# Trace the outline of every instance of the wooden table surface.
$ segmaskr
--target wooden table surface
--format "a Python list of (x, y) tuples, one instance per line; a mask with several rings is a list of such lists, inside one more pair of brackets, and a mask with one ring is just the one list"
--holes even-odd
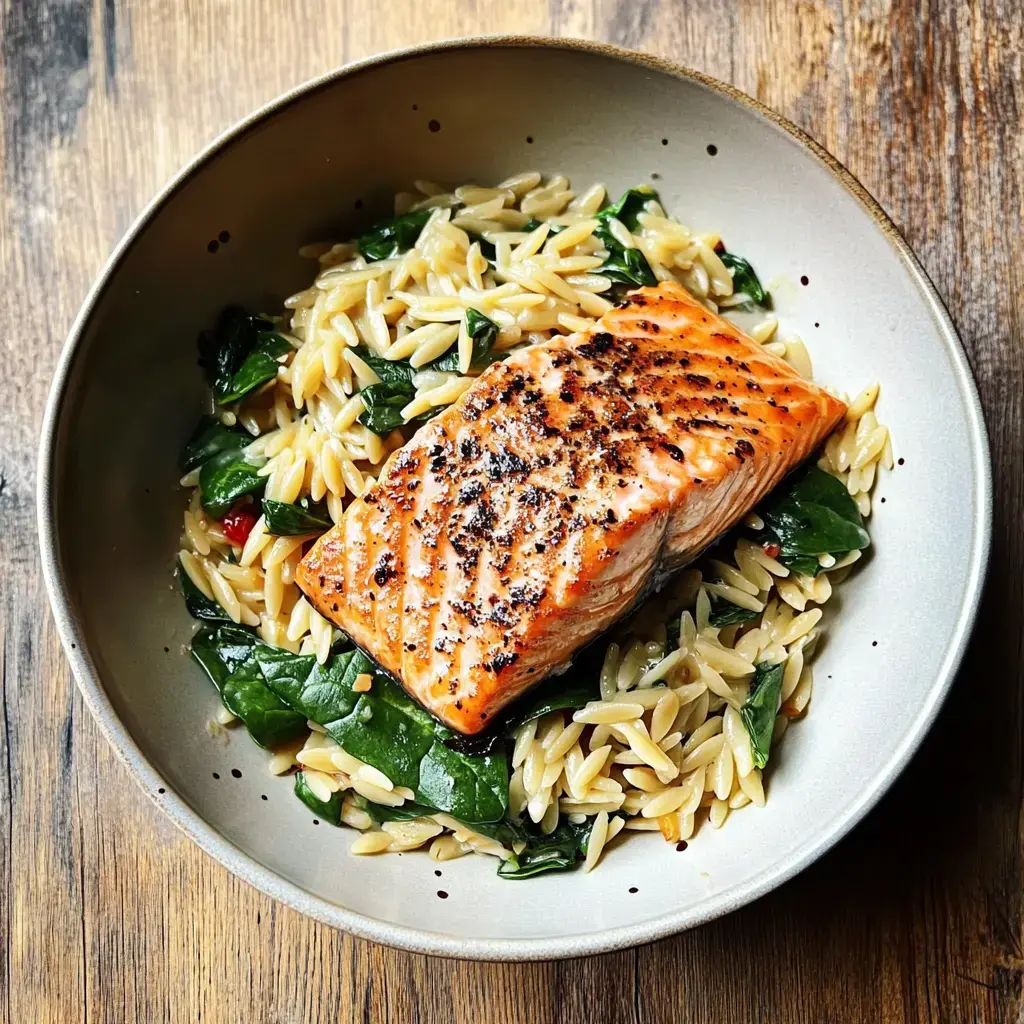
[[(6, 0), (0, 5), (2, 344), (7, 383), (0, 406), (0, 658), (3, 685), (0, 738), (0, 1020), (13, 1022), (137, 1021), (272, 1022), (325, 1021), (471, 1022), (726, 1021), (1015, 1021), (1023, 1019), (1022, 876), (1022, 472), (1024, 68), (1024, 18), (1020, 1), (789, 0), (776, 4), (719, 0), (388, 0), (221, 0)], [(43, 402), (58, 350), (84, 293), (112, 246), (155, 190), (197, 149), (251, 109), (301, 81), (351, 59), (417, 41), (484, 32), (584, 35), (662, 54), (733, 83), (793, 119), (841, 159), (891, 213), (947, 301), (977, 376), (993, 441), (996, 493), (993, 568), (977, 634), (952, 696), (920, 754), (883, 803), (841, 846), (783, 889), (730, 917), (657, 945), (586, 960), (502, 966), (429, 959), (375, 946), (308, 921), (233, 879), (160, 817), (111, 754), (77, 695), (46, 606), (35, 542), (34, 463)]]

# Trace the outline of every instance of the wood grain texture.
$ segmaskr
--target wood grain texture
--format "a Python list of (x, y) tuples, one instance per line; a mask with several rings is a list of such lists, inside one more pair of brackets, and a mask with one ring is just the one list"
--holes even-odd
[[(149, 0), (0, 0), (2, 350), (8, 384), (0, 404), (0, 768), (0, 1021), (404, 1022), (1017, 1021), (1024, 1012), (1022, 928), (1022, 652), (1024, 288), (1021, 239), (1024, 222), (1024, 15), (1019, 1), (729, 0), (463, 0), (278, 0)], [(414, 42), (481, 31), (583, 35), (660, 53), (734, 83), (796, 121), (846, 163), (893, 216), (945, 297), (975, 369), (993, 439), (997, 518), (991, 580), (967, 666), (925, 747), (879, 808), (840, 847), (783, 889), (727, 919), (653, 946), (589, 960), (518, 966), (460, 964), (386, 950), (313, 924), (237, 882), (175, 831), (143, 798), (105, 745), (77, 696), (45, 606), (34, 541), (34, 459), (44, 397), (61, 340), (105, 255), (149, 197), (197, 149), (252, 108), (298, 82), (347, 60)]]

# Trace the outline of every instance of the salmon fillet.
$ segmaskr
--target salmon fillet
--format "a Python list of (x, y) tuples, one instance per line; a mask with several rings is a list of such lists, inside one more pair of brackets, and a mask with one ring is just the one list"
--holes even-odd
[(457, 402), (427, 424), (388, 461), (376, 485), (349, 506), (343, 520), (319, 540), (299, 565), (298, 584), (321, 613), (335, 623), (439, 719), (462, 734), (478, 733), (506, 705), (542, 679), (567, 667), (574, 654), (735, 523), (817, 447), (845, 412), (845, 406), (696, 301), (679, 285), (668, 283), (634, 292), (586, 333), (552, 339), (491, 365)]

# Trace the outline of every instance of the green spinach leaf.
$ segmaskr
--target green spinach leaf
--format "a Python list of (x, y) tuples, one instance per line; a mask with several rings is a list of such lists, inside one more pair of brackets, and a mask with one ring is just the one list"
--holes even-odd
[(267, 461), (261, 457), (248, 457), (242, 449), (221, 450), (201, 465), (199, 485), (201, 505), (214, 518), (221, 518), (239, 498), (245, 495), (262, 491), (266, 484), (266, 478), (258, 475), (258, 471)]
[(330, 528), (332, 524), (329, 514), (323, 505), (313, 503), (307, 498), (303, 498), (297, 503), (287, 503), (265, 498), (262, 503), (262, 510), (268, 534), (280, 536), (288, 536), (323, 533)]
[(775, 719), (779, 708), (784, 668), (784, 663), (770, 665), (762, 663), (756, 666), (755, 676), (747, 698), (740, 710), (741, 719), (749, 736), (755, 765), (762, 770), (768, 762)]
[(179, 558), (179, 579), (188, 612), (196, 619), (208, 621), (231, 622), (231, 618), (219, 603), (206, 597), (195, 585), (181, 564)]
[(202, 337), (199, 344), (200, 364), (204, 369), (217, 402), (221, 404), (234, 401), (276, 375), (277, 371), (276, 359), (290, 350), (288, 343), (276, 333), (274, 320), (252, 315), (237, 307), (230, 307), (223, 312), (213, 333)]
[[(494, 362), (505, 358), (506, 353), (493, 353), (492, 350), (497, 338), (499, 330), (498, 325), (474, 308), (468, 308), (466, 316), (467, 332), (472, 340), (472, 353), (470, 369), (479, 371)], [(460, 372), (459, 352), (457, 344), (429, 364), (425, 369), (453, 372)]]
[(642, 185), (627, 190), (616, 203), (604, 207), (599, 213), (599, 218), (606, 220), (611, 217), (618, 219), (632, 232), (637, 230), (639, 226), (638, 215), (644, 211), (646, 203), (651, 200), (658, 200), (659, 196), (656, 190), (650, 186)]
[(407, 384), (412, 386), (412, 378), (418, 371), (412, 368), (407, 360), (388, 360), (364, 347), (358, 347), (355, 352), (377, 375), (383, 383), (394, 384)]
[(205, 626), (199, 629), (191, 641), (191, 655), (207, 674), (219, 692), (227, 679), (237, 668), (251, 658), (254, 647), (258, 641), (254, 632), (246, 627), (234, 624), (227, 624), (219, 626)]
[(624, 247), (614, 236), (608, 226), (608, 220), (614, 217), (619, 220), (631, 231), (638, 227), (638, 216), (647, 200), (657, 199), (657, 192), (646, 186), (639, 186), (624, 193), (617, 203), (605, 207), (597, 216), (599, 223), (594, 233), (608, 251), (608, 257), (603, 265), (591, 272), (611, 279), (614, 283), (635, 287), (657, 285), (657, 280), (646, 258), (639, 249)]
[(415, 398), (415, 389), (411, 382), (383, 382), (362, 388), (359, 392), (366, 408), (358, 417), (358, 421), (380, 436), (386, 436), (395, 429), (404, 425), (405, 421), (401, 411)]
[(419, 803), (406, 801), (402, 806), (394, 807), (378, 804), (368, 800), (361, 796), (354, 796), (353, 799), (356, 804), (368, 813), (373, 820), (378, 823), (389, 821), (405, 821), (427, 816), (437, 813), (437, 809)]
[[(504, 753), (478, 757), (463, 755), (443, 745), (451, 733), (411, 700), (397, 684), (358, 650), (335, 655), (322, 667), (313, 656), (298, 656), (261, 645), (255, 653), (267, 684), (292, 707), (321, 726), (352, 755), (381, 770), (396, 784), (413, 789), (417, 802), (434, 807), (468, 823), (498, 821), (504, 816), (508, 797), (508, 764)], [(358, 675), (369, 672), (375, 677), (370, 692), (356, 692), (351, 688)]]
[(606, 277), (616, 283), (636, 287), (657, 285), (657, 279), (644, 254), (638, 248), (623, 248), (608, 232), (606, 237), (602, 237), (600, 231), (594, 231), (604, 243), (609, 255), (604, 264), (591, 272)]
[(223, 625), (218, 627), (203, 627), (192, 640), (192, 656), (205, 670), (219, 691), (223, 705), (242, 721), (250, 735), (260, 745), (270, 750), (302, 734), (307, 727), (305, 717), (288, 707), (266, 684), (255, 655), (259, 645), (254, 634), (243, 627)]
[(420, 233), (430, 217), (432, 210), (426, 209), (407, 213), (379, 222), (358, 238), (358, 249), (367, 261), (377, 261), (390, 258), (414, 246)]
[(726, 626), (745, 623), (757, 619), (760, 613), (738, 606), (725, 599), (711, 596), (711, 613), (709, 619), (710, 625), (721, 628)]
[[(758, 306), (766, 310), (773, 310), (773, 303), (771, 294), (764, 289), (757, 275), (748, 261), (741, 257), (722, 249), (718, 254), (720, 259), (727, 268), (733, 271), (733, 282), (734, 292), (746, 295)], [(734, 310), (740, 307), (735, 306), (730, 308)]]
[(583, 681), (579, 678), (568, 678), (564, 676), (556, 676), (541, 684), (526, 698), (514, 705), (507, 721), (507, 732), (513, 732), (523, 725), (554, 711), (580, 709), (591, 701), (601, 699), (596, 675), (591, 681)]
[(561, 871), (573, 868), (578, 860), (585, 856), (592, 823), (587, 822), (580, 826), (573, 825), (567, 821), (562, 821), (550, 835), (530, 836), (525, 849), (508, 860), (502, 861), (497, 872), (499, 877), (507, 879), (521, 879), (552, 871)]
[(252, 442), (252, 437), (244, 430), (226, 427), (219, 421), (211, 417), (204, 416), (187, 442), (179, 458), (180, 468), (186, 473), (200, 466), (214, 456), (225, 451), (238, 451)]
[(856, 504), (841, 481), (813, 464), (794, 474), (770, 495), (766, 503), (757, 510), (767, 527), (759, 536), (761, 543), (777, 543), (780, 549), (777, 559), (792, 570), (814, 576), (821, 570), (817, 555), (828, 553), (836, 555), (869, 547), (870, 539)]
[(276, 377), (279, 365), (278, 359), (292, 351), (291, 346), (281, 335), (264, 330), (259, 333), (258, 339), (238, 370), (233, 376), (227, 393), (217, 398), (220, 405), (236, 401), (253, 390)]
[(340, 826), (343, 801), (343, 793), (339, 791), (332, 793), (328, 801), (323, 801), (310, 789), (305, 777), (305, 773), (301, 771), (295, 774), (294, 790), (296, 795), (318, 818), (336, 826)]

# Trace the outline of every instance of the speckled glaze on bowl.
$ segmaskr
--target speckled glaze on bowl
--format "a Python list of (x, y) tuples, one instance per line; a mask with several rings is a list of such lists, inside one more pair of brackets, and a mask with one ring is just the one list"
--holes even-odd
[[(44, 572), (59, 631), (85, 700), (126, 767), (172, 820), (235, 874), (310, 916), (380, 942), (438, 955), (509, 960), (581, 955), (647, 942), (726, 913), (782, 883), (827, 850), (875, 804), (915, 750), (942, 702), (965, 647), (985, 570), (990, 530), (990, 483), (986, 436), (970, 371), (948, 315), (913, 255), (877, 205), (847, 172), (795, 127), (726, 86), (656, 59), (585, 42), (490, 38), (429, 45), (351, 65), (288, 94), (239, 124), (188, 166), (148, 208), (118, 246), (83, 307), (60, 359), (45, 417), (39, 471), (39, 524)], [(694, 228), (718, 230), (774, 284), (783, 326), (804, 333), (820, 379), (850, 390), (881, 380), (880, 418), (890, 426), (904, 464), (883, 481), (873, 525), (874, 555), (842, 590), (840, 623), (817, 660), (816, 691), (807, 720), (789, 731), (771, 770), (768, 808), (734, 815), (720, 832), (705, 828), (682, 856), (656, 837), (637, 836), (612, 849), (597, 872), (547, 875), (527, 882), (501, 881), (489, 858), (469, 857), (438, 867), (423, 854), (350, 859), (351, 833), (315, 826), (284, 780), (267, 776), (265, 755), (239, 731), (216, 743), (203, 730), (216, 696), (183, 651), (193, 628), (171, 579), (182, 502), (175, 459), (200, 410), (203, 384), (195, 365), (194, 338), (228, 301), (268, 310), (307, 281), (310, 270), (295, 252), (307, 240), (347, 236), (389, 210), (392, 193), (416, 178), (487, 183), (532, 168), (607, 183), (611, 193), (644, 181), (656, 184), (668, 209)], [(514, 81), (515, 103), (501, 102)]]

